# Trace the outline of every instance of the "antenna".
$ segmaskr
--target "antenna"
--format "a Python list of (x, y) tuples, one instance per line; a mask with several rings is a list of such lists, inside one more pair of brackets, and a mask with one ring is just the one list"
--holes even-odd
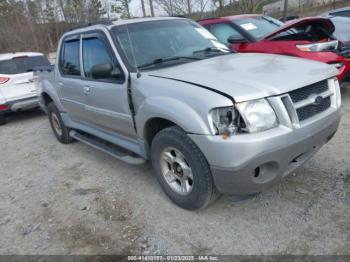
[(141, 74), (138, 67), (135, 55), (133, 43), (131, 39), (130, 34), (128, 27), (128, 24), (126, 24), (127, 33), (131, 48), (131, 51), (135, 66), (136, 66), (137, 74), (137, 78), (141, 77)]

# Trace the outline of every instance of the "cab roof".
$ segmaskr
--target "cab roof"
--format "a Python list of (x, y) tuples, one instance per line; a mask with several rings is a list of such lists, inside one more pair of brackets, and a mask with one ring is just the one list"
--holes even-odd
[(105, 28), (110, 29), (115, 26), (130, 24), (146, 22), (152, 21), (156, 21), (173, 20), (187, 19), (188, 18), (176, 17), (154, 17), (150, 18), (138, 18), (122, 20), (112, 21), (103, 21), (90, 24), (82, 25), (75, 28), (70, 29), (70, 31), (66, 32), (65, 35), (67, 34), (74, 33), (80, 33), (86, 31), (87, 29), (91, 30), (92, 29)]
[(153, 21), (173, 20), (185, 19), (187, 18), (177, 17), (153, 17), (151, 18), (139, 18), (124, 20), (120, 20), (112, 22), (114, 27), (116, 25), (121, 25), (137, 23)]

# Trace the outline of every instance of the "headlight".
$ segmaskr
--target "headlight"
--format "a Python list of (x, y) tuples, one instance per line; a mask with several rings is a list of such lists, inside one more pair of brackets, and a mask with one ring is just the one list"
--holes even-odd
[(232, 106), (233, 107), (228, 107), (216, 108), (211, 111), (210, 114), (214, 130), (214, 134), (219, 135), (223, 135), (224, 138), (226, 138), (230, 135), (234, 133), (238, 130), (240, 125), (239, 120), (240, 119), (239, 114), (236, 109)]
[(327, 42), (310, 44), (299, 44), (295, 46), (300, 50), (304, 52), (318, 52), (333, 51), (337, 51), (339, 42), (338, 40), (334, 40), (336, 41), (331, 41)]
[(278, 125), (278, 121), (276, 115), (274, 111), (266, 99), (261, 99), (259, 100), (255, 100), (241, 103), (237, 103), (236, 106), (246, 125), (247, 130), (251, 133), (267, 130), (275, 127)]

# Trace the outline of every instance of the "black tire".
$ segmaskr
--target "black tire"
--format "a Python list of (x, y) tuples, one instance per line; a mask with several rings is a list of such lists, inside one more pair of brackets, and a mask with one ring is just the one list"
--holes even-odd
[[(69, 133), (71, 129), (65, 126), (60, 114), (57, 108), (53, 102), (52, 102), (47, 106), (49, 121), (54, 134), (58, 140), (59, 141), (64, 144), (68, 144), (73, 142), (75, 140), (71, 137), (70, 137)], [(60, 131), (58, 128), (59, 125)]]
[[(154, 137), (151, 148), (151, 152), (152, 164), (156, 174), (157, 179), (167, 196), (177, 205), (185, 209), (194, 210), (206, 207), (212, 202), (218, 198), (219, 194), (214, 183), (209, 165), (205, 157), (201, 151), (197, 146), (187, 135), (183, 130), (177, 127), (170, 127), (162, 130)], [(186, 195), (182, 195), (173, 190), (163, 175), (161, 157), (162, 159), (163, 153), (169, 148), (176, 148), (185, 157), (185, 162), (191, 169), (193, 178), (191, 191)]]
[(6, 123), (6, 119), (4, 115), (0, 115), (0, 126), (3, 125), (7, 124)]

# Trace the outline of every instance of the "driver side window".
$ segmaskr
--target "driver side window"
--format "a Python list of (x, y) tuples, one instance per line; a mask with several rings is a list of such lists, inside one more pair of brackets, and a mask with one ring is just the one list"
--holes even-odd
[(95, 65), (106, 64), (111, 64), (115, 68), (115, 64), (112, 57), (108, 51), (106, 46), (102, 39), (95, 37), (91, 37), (93, 38), (89, 38), (83, 39), (82, 46), (83, 50), (83, 66), (84, 74), (86, 78), (93, 79), (92, 73), (92, 69)]
[(229, 45), (228, 38), (231, 36), (238, 36), (242, 37), (242, 35), (236, 30), (231, 26), (229, 24), (221, 23), (217, 23), (219, 24), (214, 24), (209, 26), (209, 30), (218, 40), (226, 45)]

